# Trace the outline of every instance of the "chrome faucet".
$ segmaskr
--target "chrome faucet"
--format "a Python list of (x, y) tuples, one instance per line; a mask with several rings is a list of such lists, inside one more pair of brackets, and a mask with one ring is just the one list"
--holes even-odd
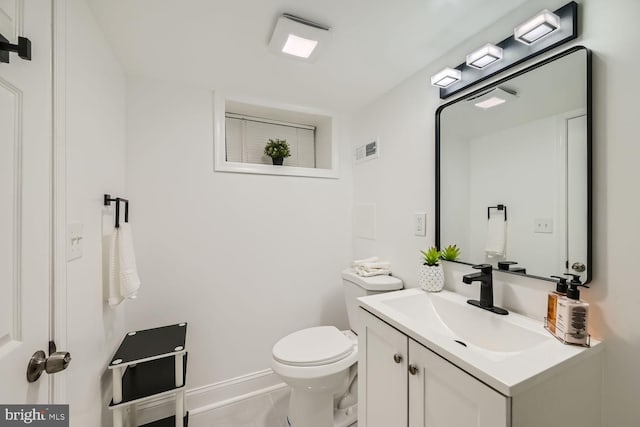
[(489, 264), (481, 264), (479, 265), (474, 265), (472, 268), (481, 270), (479, 272), (465, 275), (463, 277), (463, 283), (467, 284), (471, 284), (475, 281), (479, 281), (481, 283), (480, 300), (468, 300), (467, 302), (470, 304), (495, 313), (503, 315), (507, 315), (508, 311), (502, 308), (493, 305), (493, 284), (492, 275), (493, 267)]

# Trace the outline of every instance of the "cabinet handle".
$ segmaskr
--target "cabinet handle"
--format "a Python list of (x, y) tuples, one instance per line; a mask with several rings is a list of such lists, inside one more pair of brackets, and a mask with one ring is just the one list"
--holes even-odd
[(397, 353), (393, 355), (393, 358), (394, 362), (400, 364), (402, 360), (403, 359), (401, 354)]
[(414, 365), (410, 364), (408, 367), (408, 370), (411, 375), (416, 375), (418, 371), (418, 367)]

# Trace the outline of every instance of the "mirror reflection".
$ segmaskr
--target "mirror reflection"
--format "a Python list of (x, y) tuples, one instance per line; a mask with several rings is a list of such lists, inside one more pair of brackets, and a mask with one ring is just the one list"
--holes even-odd
[(460, 261), (476, 264), (489, 263), (502, 270), (542, 277), (567, 273), (579, 274), (584, 282), (590, 280), (589, 177), (590, 148), (587, 83), (588, 52), (583, 48), (575, 48), (566, 54), (442, 107), (439, 113), (439, 231), (436, 243), (441, 247), (456, 243), (461, 249)]

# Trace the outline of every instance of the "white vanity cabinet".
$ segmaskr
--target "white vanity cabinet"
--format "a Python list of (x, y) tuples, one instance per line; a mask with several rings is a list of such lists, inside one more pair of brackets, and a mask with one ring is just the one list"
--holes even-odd
[(363, 325), (359, 338), (359, 350), (362, 356), (359, 360), (359, 403), (358, 424), (362, 427), (389, 427), (393, 426), (426, 427), (510, 427), (510, 399), (492, 389), (394, 328), (361, 309)]

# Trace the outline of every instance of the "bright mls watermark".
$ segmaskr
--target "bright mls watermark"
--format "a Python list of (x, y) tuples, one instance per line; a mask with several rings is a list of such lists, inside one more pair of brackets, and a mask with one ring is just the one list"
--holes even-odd
[(32, 426), (37, 427), (69, 427), (69, 405), (0, 405), (0, 427)]

